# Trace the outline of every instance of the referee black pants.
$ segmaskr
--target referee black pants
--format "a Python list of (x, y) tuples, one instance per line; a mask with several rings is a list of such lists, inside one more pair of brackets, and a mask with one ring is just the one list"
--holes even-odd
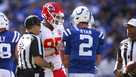
[(44, 72), (43, 71), (39, 71), (30, 69), (22, 70), (18, 69), (16, 75), (16, 77), (44, 77)]
[(127, 74), (123, 74), (123, 77), (136, 77), (136, 74), (132, 75)]

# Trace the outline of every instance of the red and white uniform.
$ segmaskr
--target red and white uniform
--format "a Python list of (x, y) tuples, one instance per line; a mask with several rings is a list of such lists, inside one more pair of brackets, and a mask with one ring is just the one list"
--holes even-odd
[(56, 48), (56, 46), (57, 46), (62, 42), (63, 28), (62, 26), (58, 26), (58, 28), (54, 28), (54, 30), (52, 31), (48, 28), (42, 24), (41, 27), (41, 32), (40, 36), (42, 40), (44, 46), (45, 52), (46, 55), (46, 50), (48, 50), (48, 51), (52, 48), (56, 49), (56, 52), (52, 55), (50, 56), (46, 56), (45, 59), (48, 63), (49, 62), (53, 63), (54, 67), (53, 72), (53, 76), (51, 75), (51, 73), (52, 75), (51, 70), (47, 69), (45, 69), (45, 77), (62, 77), (66, 77), (64, 69), (62, 65), (63, 65), (62, 62), (60, 53)]

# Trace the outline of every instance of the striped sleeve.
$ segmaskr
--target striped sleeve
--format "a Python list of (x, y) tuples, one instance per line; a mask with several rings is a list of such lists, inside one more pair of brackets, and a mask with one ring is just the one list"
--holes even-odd
[(104, 41), (104, 36), (103, 32), (100, 32), (98, 37), (99, 39), (99, 43), (97, 49), (97, 54), (101, 54), (103, 49)]
[(70, 41), (71, 37), (72, 33), (71, 33), (70, 29), (65, 29), (63, 36), (63, 41), (65, 46), (64, 49), (65, 54), (69, 55), (71, 50), (70, 51), (71, 47), (71, 41), (70, 43), (71, 39)]
[(66, 37), (67, 37), (71, 35), (71, 33), (70, 29), (66, 28), (68, 29), (65, 29), (63, 33), (65, 38)]
[(21, 34), (19, 32), (15, 31), (14, 30), (14, 35), (12, 41), (12, 42), (17, 43), (19, 40), (21, 36)]
[(104, 39), (104, 35), (103, 32), (100, 32), (99, 37), (100, 39)]
[(99, 44), (102, 45), (104, 44), (104, 36), (103, 32), (100, 32), (99, 37)]
[(42, 43), (39, 37), (34, 37), (31, 44), (30, 48), (30, 52), (31, 51), (33, 56), (43, 56), (43, 50)]

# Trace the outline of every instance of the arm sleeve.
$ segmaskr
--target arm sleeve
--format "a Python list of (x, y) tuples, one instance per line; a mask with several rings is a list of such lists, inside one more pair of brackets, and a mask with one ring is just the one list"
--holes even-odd
[(70, 55), (71, 51), (71, 44), (70, 40), (71, 36), (67, 31), (64, 31), (63, 36), (64, 48), (64, 52), (66, 55)]
[(34, 57), (37, 56), (43, 56), (43, 49), (41, 41), (38, 37), (34, 37), (34, 39), (32, 41), (30, 48), (31, 52)]
[(102, 33), (101, 32), (98, 38), (98, 43), (97, 54), (101, 54), (103, 49), (104, 41), (104, 34)]
[(16, 46), (21, 36), (21, 34), (17, 31), (13, 31), (11, 35), (13, 36), (12, 38), (12, 42), (11, 46), (12, 44), (11, 48), (12, 46), (11, 51), (14, 58), (15, 54)]

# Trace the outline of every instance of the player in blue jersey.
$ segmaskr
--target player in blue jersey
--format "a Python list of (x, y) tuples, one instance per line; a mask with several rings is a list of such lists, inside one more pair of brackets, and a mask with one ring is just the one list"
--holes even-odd
[(16, 66), (15, 62), (16, 64), (15, 59), (15, 55), (14, 57), (16, 43), (17, 43), (20, 37), (20, 33), (19, 33), (16, 31), (10, 32), (12, 31), (8, 31), (9, 22), (6, 16), (4, 15), (6, 14), (0, 13), (0, 77), (15, 77), (14, 73), (15, 73)]
[(87, 7), (83, 6), (78, 6), (73, 12), (71, 16), (74, 23), (70, 28), (67, 28), (65, 29), (63, 38), (65, 46), (65, 50), (64, 63), (67, 64), (68, 67), (68, 71), (69, 77), (94, 77), (96, 72), (96, 64), (99, 64), (101, 56), (100, 53), (101, 53), (100, 49), (102, 44), (103, 46), (103, 41), (104, 37), (103, 33), (101, 33), (97, 31), (94, 29), (89, 28), (89, 25), (88, 25), (91, 19), (90, 12)]

